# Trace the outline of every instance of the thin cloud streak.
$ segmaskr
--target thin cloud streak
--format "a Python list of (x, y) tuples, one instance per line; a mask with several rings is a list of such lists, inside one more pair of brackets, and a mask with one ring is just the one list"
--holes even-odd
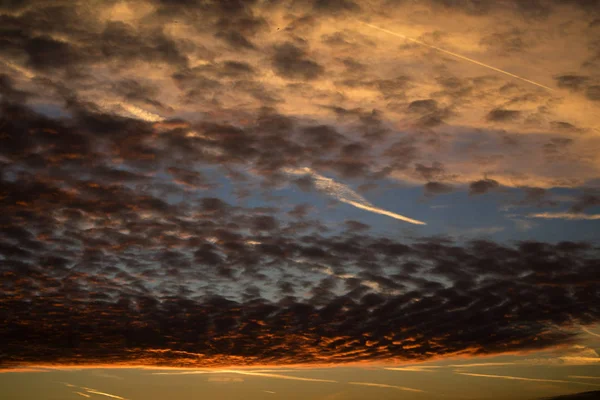
[(590, 335), (597, 337), (600, 337), (600, 334), (597, 334), (584, 327), (580, 328), (585, 332), (589, 334)]
[(288, 174), (297, 176), (306, 175), (310, 175), (314, 180), (315, 185), (318, 190), (325, 193), (330, 196), (335, 198), (341, 202), (348, 204), (360, 209), (387, 216), (410, 223), (420, 225), (426, 225), (425, 222), (406, 217), (399, 214), (382, 209), (375, 206), (359, 194), (347, 186), (334, 181), (335, 180), (320, 175), (309, 168), (287, 168), (283, 170)]
[(263, 377), (287, 380), (308, 381), (314, 382), (335, 383), (339, 382), (332, 380), (319, 379), (313, 378), (305, 378), (301, 377), (289, 376), (278, 374), (251, 371), (231, 370), (216, 370), (214, 371), (195, 371), (185, 372), (163, 373), (153, 373), (153, 375), (182, 375), (205, 374), (221, 374), (225, 373), (236, 374), (251, 376)]
[(403, 367), (385, 368), (386, 370), (395, 371), (417, 372), (434, 372), (434, 369), (442, 368), (438, 366), (410, 366), (408, 367)]
[(117, 399), (122, 400), (128, 400), (125, 398), (120, 396), (107, 393), (103, 392), (90, 388), (84, 387), (80, 387), (90, 393), (103, 396)]
[(454, 364), (448, 365), (448, 367), (461, 368), (483, 367), (507, 366), (512, 365), (518, 365), (518, 363), (508, 362), (499, 362), (495, 363), (493, 362), (491, 363), (482, 363), (460, 364)]
[(585, 379), (600, 380), (600, 376), (592, 377), (594, 376), (583, 376), (573, 375), (569, 375), (569, 378), (580, 379)]
[(555, 90), (549, 87), (525, 78), (519, 76), (503, 70), (478, 61), (461, 55), (429, 44), (383, 28), (358, 20), (358, 22), (375, 29), (385, 32), (412, 42), (450, 55), (454, 57), (462, 59), (478, 65), (495, 71), (523, 81), (543, 88), (550, 91), (554, 91)]
[(550, 213), (552, 212), (546, 212), (542, 213), (536, 213), (527, 215), (528, 218), (552, 219), (575, 220), (600, 220), (600, 214), (584, 214), (564, 212)]
[(528, 378), (511, 376), (499, 375), (483, 374), (479, 374), (462, 372), (458, 372), (455, 374), (477, 377), (481, 377), (498, 379), (515, 380), (523, 381), (542, 382), (560, 383), (573, 384), (577, 384), (593, 386), (600, 386), (599, 384), (595, 384), (589, 383), (572, 381), (564, 380), (548, 379), (536, 378)]
[(425, 391), (417, 389), (400, 386), (384, 384), (375, 383), (363, 382), (348, 382), (348, 384), (353, 385), (357, 385), (373, 387), (389, 388), (412, 392), (425, 393)]
[(81, 395), (79, 396), (90, 398), (91, 396), (87, 394), (80, 392), (72, 392), (79, 395)]

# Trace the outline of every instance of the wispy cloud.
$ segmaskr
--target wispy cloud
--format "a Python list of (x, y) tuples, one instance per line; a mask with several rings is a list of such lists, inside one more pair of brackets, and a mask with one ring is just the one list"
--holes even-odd
[(545, 212), (543, 213), (535, 213), (526, 215), (528, 218), (551, 219), (574, 220), (600, 220), (600, 214), (585, 214), (581, 213), (559, 212), (554, 213), (550, 212)]
[(126, 111), (133, 115), (139, 119), (144, 120), (150, 122), (160, 122), (166, 119), (156, 114), (150, 112), (128, 103), (120, 103), (121, 107)]
[(585, 379), (600, 380), (600, 376), (585, 376), (573, 375), (569, 375), (569, 378), (580, 379)]
[(454, 364), (448, 365), (448, 367), (461, 368), (485, 367), (495, 367), (502, 366), (517, 365), (517, 363), (511, 362), (492, 362), (490, 363), (480, 363), (458, 364)]
[(362, 382), (348, 382), (348, 384), (375, 387), (388, 388), (400, 390), (404, 391), (417, 392), (424, 393), (425, 391), (418, 389), (411, 388), (400, 386), (385, 384), (376, 383)]
[(405, 367), (401, 367), (385, 368), (387, 370), (396, 371), (417, 372), (434, 372), (435, 369), (442, 368), (439, 366), (409, 366)]
[(284, 375), (264, 372), (253, 371), (233, 370), (225, 369), (223, 370), (213, 370), (209, 371), (205, 370), (199, 371), (177, 372), (157, 373), (153, 373), (153, 375), (183, 375), (206, 374), (237, 374), (242, 375), (262, 377), (278, 379), (290, 380), (305, 381), (317, 382), (332, 383), (337, 383), (337, 381), (331, 380), (301, 377)]
[(87, 394), (80, 392), (74, 392), (74, 393), (83, 397), (90, 398), (91, 396)]
[(597, 337), (600, 337), (600, 334), (595, 333), (584, 327), (581, 327), (582, 331), (583, 331), (589, 334), (590, 335)]
[(490, 378), (495, 379), (516, 380), (520, 381), (543, 382), (558, 383), (575, 384), (579, 384), (593, 386), (600, 386), (600, 385), (590, 383), (565, 380), (551, 379), (534, 378), (530, 378), (511, 376), (502, 375), (482, 374), (471, 373), (461, 372), (457, 372), (457, 374), (462, 375), (477, 377)]
[(90, 388), (84, 387), (80, 387), (83, 389), (89, 393), (90, 393), (111, 398), (122, 400), (126, 400), (126, 398), (120, 396), (107, 393), (103, 392)]
[(372, 204), (362, 196), (347, 186), (334, 181), (334, 180), (323, 176), (315, 172), (309, 168), (287, 168), (284, 170), (287, 174), (299, 176), (304, 175), (309, 175), (313, 178), (316, 188), (320, 191), (340, 201), (358, 208), (375, 213), (414, 224), (421, 225), (425, 225), (425, 222), (406, 217), (377, 207)]
[(24, 368), (14, 368), (0, 369), (0, 373), (14, 373), (33, 372), (50, 372), (49, 370), (36, 368), (22, 367)]

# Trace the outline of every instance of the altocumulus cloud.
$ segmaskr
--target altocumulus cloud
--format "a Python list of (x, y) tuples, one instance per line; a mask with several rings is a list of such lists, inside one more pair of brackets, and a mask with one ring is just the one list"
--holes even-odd
[[(344, 23), (359, 16), (373, 25), (389, 27), (377, 2), (174, 2), (142, 0), (133, 7), (115, 2), (3, 2), (0, 6), (0, 343), (0, 366), (17, 372), (19, 365), (119, 364), (200, 368), (268, 364), (321, 364), (378, 361), (422, 361), (444, 356), (496, 354), (570, 344), (579, 337), (574, 327), (600, 322), (598, 275), (599, 249), (594, 243), (521, 241), (509, 245), (480, 240), (457, 243), (441, 237), (401, 238), (371, 233), (367, 224), (347, 220), (335, 227), (311, 206), (281, 199), (275, 191), (292, 182), (314, 188), (356, 208), (418, 225), (424, 222), (376, 206), (350, 187), (376, 188), (381, 181), (424, 187), (426, 197), (463, 191), (470, 202), (497, 196), (508, 187), (528, 188), (524, 202), (536, 208), (548, 205), (544, 188), (564, 187), (580, 193), (568, 213), (530, 212), (533, 218), (596, 219), (586, 212), (599, 204), (597, 193), (586, 189), (600, 173), (598, 137), (590, 133), (597, 122), (585, 107), (597, 100), (598, 43), (594, 42), (593, 2), (538, 2), (525, 8), (521, 3), (425, 1), (420, 5), (452, 20), (436, 19), (435, 31), (475, 16), (495, 30), (497, 17), (509, 18), (524, 29), (533, 21), (550, 15), (587, 21), (563, 39), (552, 23), (535, 43), (527, 35), (488, 32), (494, 40), (483, 40), (474, 30), (453, 33), (440, 48), (463, 55), (462, 43), (478, 43), (505, 52), (525, 52), (532, 59), (556, 60), (556, 48), (575, 38), (586, 42), (572, 59), (587, 71), (576, 74), (560, 70), (562, 63), (549, 63), (553, 76), (534, 78), (544, 85), (556, 85), (553, 92), (487, 68), (467, 74), (427, 46), (405, 46), (390, 35), (367, 26), (350, 29)], [(405, 5), (390, 9), (390, 19), (406, 15)], [(79, 394), (110, 395), (83, 387)], [(516, 35), (523, 45), (509, 47)], [(490, 67), (502, 59), (485, 60)]]

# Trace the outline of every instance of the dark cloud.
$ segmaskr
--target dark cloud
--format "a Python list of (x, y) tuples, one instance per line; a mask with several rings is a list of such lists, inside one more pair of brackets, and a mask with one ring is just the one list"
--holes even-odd
[(486, 179), (476, 181), (472, 182), (469, 186), (469, 195), (478, 195), (486, 193), (491, 190), (498, 188), (500, 185), (498, 181), (491, 179), (486, 178)]
[(480, 42), (483, 45), (488, 47), (492, 51), (504, 55), (513, 55), (516, 53), (523, 52), (530, 45), (525, 38), (525, 33), (517, 29), (513, 29), (502, 33), (493, 33), (482, 38)]
[(425, 196), (434, 196), (436, 195), (449, 193), (453, 191), (454, 189), (452, 186), (441, 182), (429, 182), (424, 185), (424, 192)]
[(415, 164), (415, 172), (423, 178), (427, 180), (431, 180), (443, 174), (445, 170), (444, 169), (443, 164), (434, 161), (430, 167), (419, 163)]
[(586, 90), (586, 97), (591, 100), (596, 101), (600, 101), (600, 85), (590, 85)]
[(590, 79), (590, 78), (586, 76), (576, 75), (561, 75), (554, 78), (556, 79), (558, 87), (569, 89), (575, 91), (581, 90), (586, 86)]
[[(228, 228), (214, 228), (214, 243), (185, 245), (191, 239), (179, 239), (190, 251), (195, 268), (186, 267), (185, 251), (163, 250), (160, 259), (174, 266), (168, 276), (155, 266), (141, 264), (121, 256), (116, 269), (101, 259), (116, 260), (114, 253), (91, 257), (73, 272), (74, 251), (40, 259), (37, 263), (17, 262), (13, 253), (2, 265), (4, 295), (0, 304), (0, 347), (5, 355), (2, 366), (27, 363), (138, 363), (190, 367), (226, 365), (235, 357), (244, 357), (246, 364), (338, 363), (386, 359), (423, 360), (456, 352), (479, 355), (538, 349), (571, 342), (577, 334), (559, 328), (599, 321), (598, 292), (593, 288), (598, 252), (588, 245), (564, 242), (555, 245), (528, 241), (511, 248), (483, 240), (462, 246), (429, 238), (410, 245), (366, 236), (285, 238), (264, 236), (252, 249), (244, 244), (245, 237)], [(184, 295), (192, 283), (243, 279), (243, 274), (258, 274), (257, 267), (264, 269), (263, 280), (276, 270), (276, 265), (299, 256), (311, 263), (331, 262), (334, 275), (324, 275), (310, 286), (311, 298), (305, 301), (288, 297), (281, 301), (263, 299), (260, 290), (249, 290), (238, 300), (215, 294), (191, 297)], [(137, 265), (138, 273), (162, 279), (162, 295), (126, 270)], [(285, 279), (275, 282), (284, 292), (293, 293), (296, 284)], [(27, 231), (14, 232), (21, 246), (34, 239)], [(356, 259), (370, 267), (348, 276)], [(205, 354), (202, 359), (181, 352)], [(501, 319), (481, 318), (492, 315), (504, 315)], [(264, 263), (273, 258), (278, 264)]]
[(316, 62), (312, 60), (307, 56), (306, 51), (289, 42), (276, 46), (272, 61), (273, 68), (277, 74), (287, 79), (312, 80), (321, 76), (324, 72), (324, 68)]
[(524, 195), (522, 199), (515, 204), (526, 206), (543, 207), (554, 207), (560, 204), (556, 201), (552, 200), (552, 196), (549, 191), (543, 188), (531, 187), (523, 188)]
[[(23, 363), (138, 363), (175, 366), (254, 364), (333, 363), (382, 360), (423, 360), (457, 354), (475, 355), (525, 351), (573, 342), (572, 326), (599, 322), (597, 279), (598, 249), (588, 243), (517, 243), (512, 246), (485, 241), (458, 243), (434, 237), (401, 241), (357, 220), (328, 221), (328, 212), (284, 198), (282, 193), (314, 190), (315, 176), (289, 174), (289, 168), (309, 167), (341, 182), (347, 179), (363, 190), (373, 189), (396, 171), (423, 180), (426, 197), (452, 192), (444, 164), (435, 162), (437, 151), (461, 146), (442, 126), (476, 95), (487, 103), (493, 78), (455, 78), (440, 59), (425, 93), (420, 81), (398, 68), (373, 69), (360, 51), (377, 45), (353, 29), (328, 34), (311, 43), (310, 33), (334, 16), (366, 12), (366, 3), (347, 0), (297, 2), (154, 0), (151, 8), (125, 23), (112, 20), (119, 12), (54, 2), (2, 2), (0, 46), (3, 74), (0, 80), (0, 367)], [(436, 9), (480, 15), (494, 11), (497, 1), (430, 0)], [(597, 100), (597, 80), (592, 76), (562, 74), (556, 78), (558, 85)], [(513, 52), (530, 48), (521, 31), (508, 31), (481, 41), (492, 48)], [(552, 157), (563, 157), (576, 140), (558, 136), (537, 147)], [(542, 206), (555, 204), (543, 189), (526, 188), (522, 204)], [(546, 2), (532, 2), (510, 8), (527, 16), (544, 17)], [(590, 191), (577, 199), (571, 210), (579, 213), (598, 205), (597, 193)], [(490, 112), (487, 120), (501, 122), (521, 117), (518, 111), (498, 107)], [(500, 187), (496, 180), (484, 179), (470, 184), (470, 194), (481, 194)], [(297, 106), (290, 94), (306, 97), (324, 115)], [(539, 101), (534, 97), (506, 88), (511, 102)], [(369, 101), (355, 101), (343, 90), (370, 91)], [(284, 85), (266, 80), (263, 67), (289, 81)], [(567, 122), (553, 123), (565, 136), (578, 129)], [(313, 82), (331, 73), (337, 76), (317, 90)], [(274, 26), (269, 11), (284, 18), (286, 26)], [(570, 1), (569, 6), (590, 9), (590, 1)], [(469, 151), (483, 149), (485, 143), (468, 143)], [(326, 54), (321, 46), (341, 53)]]
[(245, 49), (252, 50), (256, 49), (255, 45), (245, 36), (241, 33), (237, 31), (233, 30), (223, 31), (215, 33), (215, 37), (221, 39), (235, 49)]
[(572, 212), (580, 213), (591, 207), (600, 206), (600, 192), (594, 191), (587, 191), (579, 196), (575, 202), (571, 207)]
[(452, 115), (452, 113), (447, 107), (440, 107), (437, 101), (432, 99), (427, 99), (423, 100), (417, 100), (409, 103), (407, 111), (412, 114), (419, 115), (418, 125), (431, 128), (442, 124), (446, 119)]
[(51, 39), (53, 38), (41, 36), (32, 38), (25, 43), (24, 48), (29, 57), (29, 65), (36, 69), (50, 69), (59, 67), (70, 66), (79, 63), (81, 59), (77, 51), (70, 45), (66, 43)]
[(351, 220), (345, 221), (348, 230), (357, 232), (367, 230), (371, 227), (370, 226), (357, 221)]
[(520, 118), (521, 112), (517, 110), (499, 109), (494, 109), (488, 113), (487, 118), (490, 121), (498, 122), (502, 122), (514, 120)]
[(334, 14), (338, 14), (344, 12), (359, 12), (361, 9), (359, 5), (355, 2), (351, 0), (314, 0), (314, 9), (318, 12), (324, 12)]

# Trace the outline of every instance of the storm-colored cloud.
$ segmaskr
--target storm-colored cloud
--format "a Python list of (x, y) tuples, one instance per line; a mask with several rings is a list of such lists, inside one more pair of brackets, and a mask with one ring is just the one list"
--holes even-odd
[[(508, 242), (453, 240), (447, 236), (455, 232), (511, 234), (502, 223), (453, 229), (448, 220), (473, 221), (471, 203), (493, 210), (510, 188), (519, 194), (512, 207), (552, 207), (565, 202), (567, 211), (522, 213), (543, 223), (593, 224), (598, 218), (597, 184), (600, 173), (597, 107), (600, 57), (595, 1), (506, 2), (429, 0), (420, 2), (358, 1), (180, 1), (142, 0), (133, 2), (8, 1), (0, 6), (0, 368), (37, 364), (127, 364), (186, 367), (227, 367), (266, 364), (322, 364), (385, 361), (421, 361), (455, 355), (473, 356), (533, 350), (569, 344), (578, 339), (576, 328), (600, 321), (597, 271), (598, 243), (565, 240), (566, 233)], [(423, 197), (445, 194), (450, 207), (423, 211)], [(80, 395), (108, 395), (96, 389), (81, 388)]]

